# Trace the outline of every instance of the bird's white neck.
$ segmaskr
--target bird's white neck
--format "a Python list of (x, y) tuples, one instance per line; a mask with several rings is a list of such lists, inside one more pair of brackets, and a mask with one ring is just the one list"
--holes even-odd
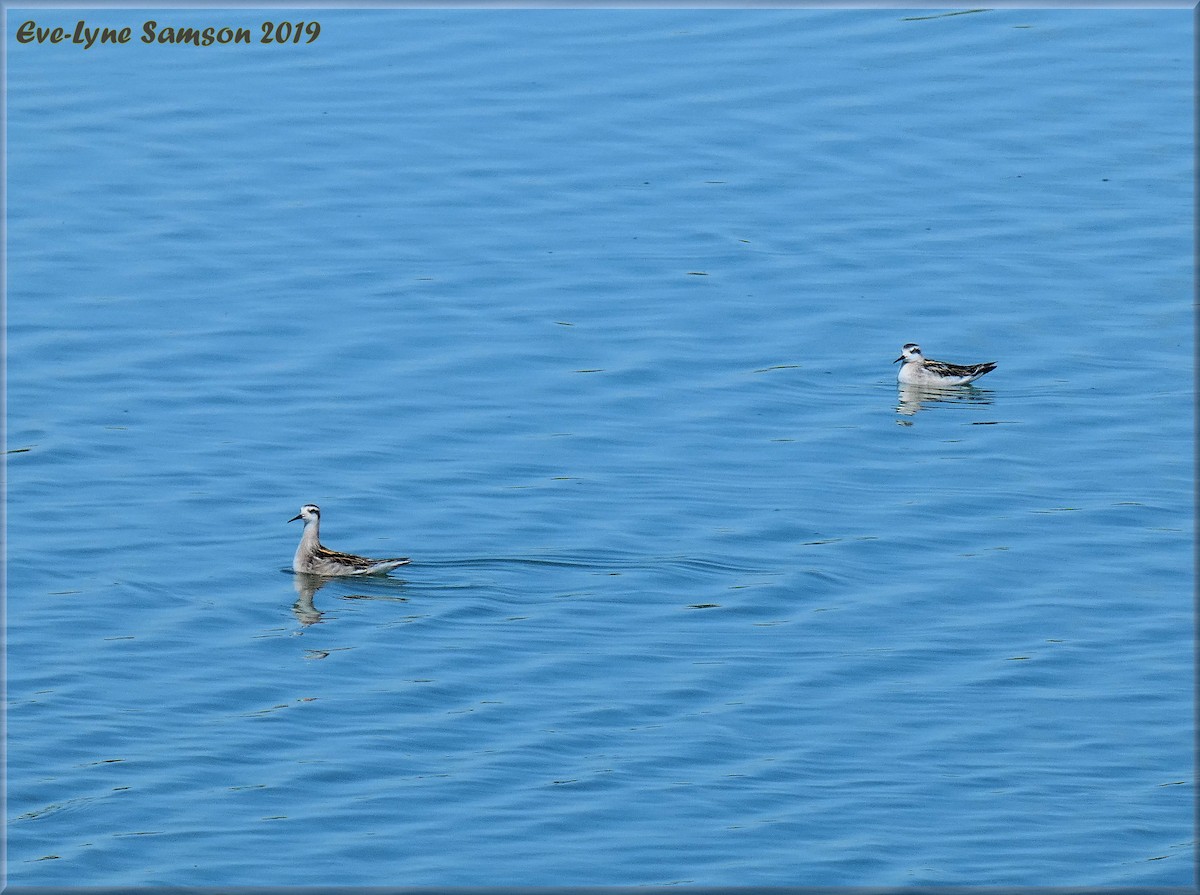
[(314, 552), (320, 545), (320, 519), (305, 519), (304, 528), (304, 534), (300, 534), (300, 546), (296, 548), (295, 564), (299, 564), (301, 558)]
[(319, 545), (319, 519), (305, 520), (303, 533), (293, 561), (293, 570), (299, 572), (303, 567), (303, 561), (314, 553)]
[(301, 547), (316, 547), (319, 543), (319, 519), (315, 518), (310, 520), (305, 520), (304, 525), (301, 542)]

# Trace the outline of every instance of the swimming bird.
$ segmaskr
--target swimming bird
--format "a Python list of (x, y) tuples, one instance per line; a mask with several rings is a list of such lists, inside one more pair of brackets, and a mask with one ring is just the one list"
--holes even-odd
[(371, 559), (366, 557), (330, 550), (319, 542), (320, 509), (317, 505), (307, 504), (301, 507), (299, 514), (288, 521), (304, 520), (304, 530), (292, 564), (294, 572), (324, 576), (357, 576), (383, 574), (399, 566), (410, 563), (410, 558)]
[(898, 382), (905, 385), (917, 385), (937, 387), (952, 386), (968, 384), (996, 368), (996, 363), (992, 362), (964, 365), (949, 363), (925, 358), (917, 344), (909, 343), (903, 346), (901, 355), (893, 363), (904, 361), (898, 373)]

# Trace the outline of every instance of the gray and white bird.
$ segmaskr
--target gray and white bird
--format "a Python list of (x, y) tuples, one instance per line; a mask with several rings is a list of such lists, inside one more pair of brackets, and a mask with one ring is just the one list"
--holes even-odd
[(358, 576), (384, 574), (396, 567), (410, 563), (410, 558), (375, 559), (331, 550), (321, 544), (319, 538), (320, 508), (316, 505), (307, 504), (301, 507), (299, 514), (288, 521), (304, 520), (304, 530), (292, 564), (293, 570), (297, 573), (325, 576)]
[(893, 363), (904, 361), (898, 373), (898, 382), (903, 385), (915, 385), (933, 387), (941, 387), (963, 385), (970, 383), (996, 368), (996, 363), (990, 362), (962, 365), (924, 358), (919, 345), (909, 342), (903, 346), (901, 355)]

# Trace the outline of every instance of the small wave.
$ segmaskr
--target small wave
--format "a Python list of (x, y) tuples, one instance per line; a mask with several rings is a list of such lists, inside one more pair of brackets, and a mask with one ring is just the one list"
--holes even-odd
[(609, 553), (596, 555), (572, 553), (524, 556), (503, 556), (414, 561), (412, 568), (479, 569), (498, 569), (524, 566), (570, 568), (594, 571), (622, 571), (675, 569), (707, 573), (769, 573), (774, 570), (720, 559), (682, 555), (653, 556)]

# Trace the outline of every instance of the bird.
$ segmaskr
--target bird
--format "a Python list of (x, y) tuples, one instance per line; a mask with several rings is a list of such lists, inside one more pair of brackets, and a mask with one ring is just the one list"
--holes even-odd
[(325, 576), (359, 576), (384, 574), (397, 567), (411, 562), (408, 557), (398, 558), (376, 559), (330, 550), (320, 543), (319, 536), (320, 508), (313, 504), (307, 504), (301, 507), (299, 514), (288, 521), (304, 520), (304, 528), (301, 539), (293, 560), (292, 569), (297, 573)]
[(924, 358), (919, 345), (910, 342), (903, 346), (901, 355), (893, 363), (904, 361), (897, 376), (899, 384), (938, 387), (964, 385), (970, 383), (995, 369), (997, 365), (993, 362), (962, 365)]

